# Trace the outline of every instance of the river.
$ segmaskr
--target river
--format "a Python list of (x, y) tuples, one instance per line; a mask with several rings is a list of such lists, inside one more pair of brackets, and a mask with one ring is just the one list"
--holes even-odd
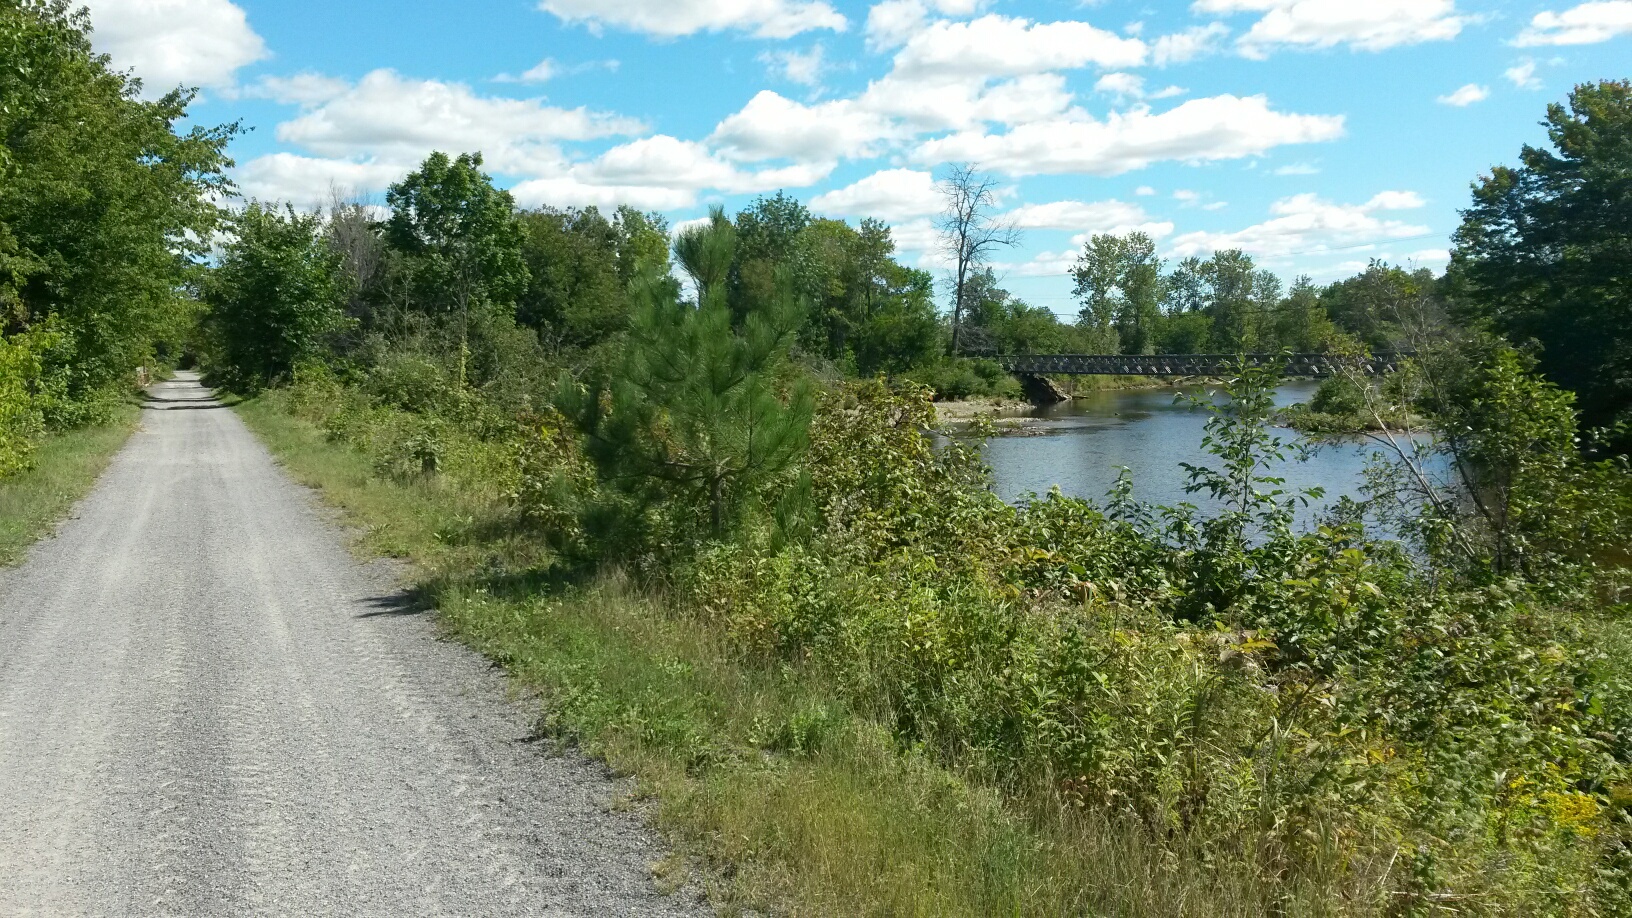
[[(1027, 434), (995, 437), (986, 444), (985, 456), (993, 471), (996, 491), (1006, 500), (1016, 500), (1031, 492), (1043, 494), (1056, 485), (1066, 494), (1101, 501), (1124, 466), (1132, 470), (1136, 497), (1148, 502), (1169, 505), (1187, 501), (1206, 507), (1205, 494), (1186, 494), (1187, 473), (1180, 463), (1208, 464), (1216, 468), (1220, 462), (1200, 448), (1208, 413), (1176, 401), (1179, 392), (1203, 393), (1207, 389), (1158, 389), (1090, 391), (1070, 401), (1034, 410)], [(1358, 441), (1324, 446), (1307, 461), (1288, 461), (1275, 470), (1291, 488), (1324, 487), (1323, 506), (1343, 495), (1359, 495), (1365, 463), (1377, 445)], [(1311, 380), (1289, 380), (1276, 392), (1276, 404), (1287, 405), (1311, 399), (1319, 383)], [(1278, 428), (1275, 433), (1290, 443), (1303, 442), (1297, 432)], [(1299, 514), (1301, 524), (1309, 525), (1318, 515), (1318, 508)]]

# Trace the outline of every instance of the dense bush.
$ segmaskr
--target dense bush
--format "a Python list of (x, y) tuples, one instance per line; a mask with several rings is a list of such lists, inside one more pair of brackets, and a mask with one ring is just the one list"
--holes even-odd
[(0, 478), (28, 468), (36, 441), (44, 429), (44, 419), (35, 390), (42, 372), (39, 338), (37, 334), (0, 337)]
[(1297, 534), (1262, 467), (1271, 445), (1257, 419), (1238, 415), (1255, 399), (1241, 392), (1212, 430), (1223, 468), (1196, 473), (1245, 495), (1236, 518), (1197, 519), (1193, 511), (1144, 507), (1116, 494), (1106, 510), (1056, 494), (1013, 508), (990, 496), (979, 461), (967, 450), (936, 451), (922, 431), (930, 412), (923, 395), (866, 386), (830, 400), (817, 422), (812, 458), (822, 520), (812, 541), (779, 550), (747, 543), (721, 544), (685, 567), (693, 603), (750, 657), (809, 667), (845, 690), (853, 703), (892, 724), (898, 738), (1019, 791), (1046, 790), (1064, 805), (1119, 815), (1157, 846), (1224, 857), (1247, 846), (1277, 870), (1354, 889), (1365, 907), (1410, 912), (1452, 895), (1490, 914), (1610, 914), (1628, 905), (1617, 872), (1627, 840), (1628, 738), (1605, 703), (1616, 689), (1598, 678), (1605, 661), (1590, 637), (1592, 625), (1517, 581), (1478, 586), (1419, 569), (1394, 543), (1372, 543), (1355, 527), (1334, 526)]

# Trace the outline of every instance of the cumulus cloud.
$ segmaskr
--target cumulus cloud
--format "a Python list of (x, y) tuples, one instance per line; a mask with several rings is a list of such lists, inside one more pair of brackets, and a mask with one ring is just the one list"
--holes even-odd
[(595, 31), (608, 26), (669, 38), (691, 35), (701, 32), (739, 31), (761, 38), (786, 38), (811, 30), (845, 31), (848, 21), (830, 5), (819, 0), (541, 0), (539, 7), (568, 23), (585, 23)]
[(1113, 199), (1099, 202), (1061, 201), (1022, 205), (1008, 212), (1007, 217), (1018, 228), (1078, 231), (1084, 239), (1095, 234), (1110, 234), (1121, 235), (1136, 231), (1143, 232), (1155, 238), (1165, 237), (1174, 231), (1174, 223), (1155, 219), (1138, 205)]
[(1152, 44), (1152, 61), (1158, 66), (1188, 62), (1214, 53), (1222, 41), (1229, 33), (1229, 29), (1221, 23), (1210, 23), (1205, 25), (1193, 27), (1183, 32), (1162, 36)]
[(995, 82), (984, 78), (932, 77), (907, 78), (891, 73), (870, 85), (854, 104), (859, 110), (892, 120), (916, 132), (967, 129), (986, 123), (1017, 124), (1063, 116), (1074, 102), (1063, 75), (1050, 73), (1029, 75)]
[(1537, 89), (1541, 87), (1541, 82), (1536, 76), (1538, 66), (1535, 60), (1527, 59), (1504, 71), (1505, 77), (1518, 88), (1525, 89)]
[(525, 180), (510, 190), (518, 205), (522, 207), (589, 207), (613, 208), (624, 203), (641, 210), (658, 211), (674, 210), (694, 206), (698, 197), (694, 190), (659, 186), (613, 186), (587, 183), (568, 175)]
[(949, 261), (941, 250), (942, 236), (932, 220), (924, 218), (893, 224), (890, 230), (899, 251), (919, 254), (917, 267), (929, 269), (941, 269), (949, 266)]
[(875, 51), (903, 45), (913, 34), (924, 27), (932, 13), (950, 16), (970, 16), (984, 5), (983, 0), (885, 0), (870, 7), (865, 27), (868, 45)]
[(1095, 91), (1125, 99), (1136, 99), (1144, 96), (1144, 79), (1136, 75), (1124, 72), (1107, 73), (1097, 81), (1094, 87)]
[(1038, 24), (1022, 18), (989, 15), (967, 22), (936, 21), (913, 33), (894, 59), (895, 74), (905, 77), (936, 75), (966, 78), (973, 76), (1001, 77), (1080, 68), (1093, 65), (1109, 68), (1137, 67), (1145, 62), (1148, 48), (1137, 38), (1125, 38), (1077, 20)]
[(1313, 164), (1300, 162), (1282, 166), (1274, 170), (1275, 176), (1302, 176), (1318, 174), (1321, 170)]
[(144, 81), (144, 95), (155, 97), (178, 85), (223, 88), (234, 86), (237, 70), (270, 56), (263, 39), (249, 26), (244, 10), (228, 0), (83, 0), (91, 13), (94, 47), (111, 58), (115, 67), (131, 70)]
[(811, 105), (796, 102), (769, 90), (762, 90), (741, 110), (720, 122), (710, 138), (711, 142), (729, 155), (748, 160), (787, 158), (799, 161), (829, 161), (873, 155), (877, 142), (898, 132), (888, 119), (865, 109), (853, 100), (839, 100)]
[(1238, 41), (1238, 49), (1246, 56), (1260, 58), (1279, 47), (1320, 48), (1344, 45), (1361, 50), (1376, 51), (1402, 45), (1456, 38), (1468, 19), (1457, 13), (1454, 0), (1255, 0), (1196, 0), (1192, 7), (1196, 12), (1222, 15), (1246, 12), (1263, 14)]
[(542, 101), (479, 96), (464, 84), (406, 78), (390, 70), (375, 70), (341, 92), (312, 102), (298, 117), (277, 126), (276, 138), (324, 156), (339, 158), (375, 157), (383, 161), (414, 162), (433, 150), (483, 152), (490, 167), (503, 173), (534, 174), (557, 167), (563, 159), (557, 143), (638, 133), (644, 128), (638, 121), (584, 108), (564, 109), (545, 105)]
[(1423, 236), (1429, 232), (1427, 227), (1383, 216), (1381, 212), (1416, 208), (1424, 205), (1421, 197), (1412, 192), (1383, 192), (1364, 204), (1354, 205), (1335, 204), (1314, 194), (1302, 194), (1277, 201), (1271, 208), (1272, 218), (1262, 223), (1232, 232), (1190, 232), (1174, 238), (1170, 250), (1178, 257), (1203, 256), (1219, 250), (1239, 249), (1256, 256), (1270, 258), (1301, 254), (1312, 254), (1359, 245)]
[(810, 202), (811, 208), (817, 212), (842, 216), (873, 217), (893, 221), (934, 214), (941, 210), (943, 201), (931, 172), (897, 168), (879, 171), (845, 187), (819, 195)]
[(1561, 12), (1544, 11), (1534, 16), (1529, 26), (1513, 42), (1519, 46), (1557, 46), (1601, 43), (1623, 35), (1632, 35), (1632, 0), (1593, 0)]
[(284, 152), (254, 158), (237, 169), (235, 177), (242, 194), (247, 198), (268, 202), (287, 202), (301, 209), (316, 209), (328, 204), (336, 194), (346, 197), (380, 192), (393, 182), (400, 180), (410, 167), (405, 164), (382, 162), (372, 159), (353, 160), (310, 157)]
[(823, 46), (819, 42), (804, 52), (788, 49), (766, 52), (759, 55), (759, 60), (768, 66), (775, 75), (792, 82), (808, 86), (816, 86), (820, 81), (822, 73), (826, 69)]
[(806, 187), (823, 178), (832, 170), (832, 164), (800, 164), (756, 171), (743, 171), (712, 153), (703, 144), (666, 135), (656, 135), (613, 147), (591, 162), (573, 167), (571, 173), (573, 177), (592, 185), (622, 187), (662, 187), (698, 190), (708, 188), (734, 193), (750, 193), (780, 188)]
[(495, 82), (506, 83), (513, 83), (534, 84), (547, 82), (557, 76), (560, 71), (558, 66), (553, 60), (546, 58), (531, 68), (518, 75), (501, 74), (494, 78)]
[(1281, 145), (1329, 141), (1344, 133), (1344, 117), (1274, 112), (1264, 96), (1241, 97), (1225, 95), (1189, 101), (1160, 114), (1145, 108), (1112, 114), (1102, 122), (1085, 115), (1020, 124), (1003, 135), (969, 130), (920, 144), (912, 155), (917, 162), (973, 161), (1012, 175), (1082, 173), (1112, 176), (1166, 160), (1193, 162), (1232, 159), (1261, 154)]
[(312, 72), (302, 72), (291, 76), (266, 75), (241, 91), (248, 97), (269, 99), (285, 104), (313, 106), (345, 94), (352, 85), (344, 80)]
[(1470, 83), (1463, 86), (1451, 93), (1437, 97), (1438, 103), (1455, 107), (1465, 107), (1487, 99), (1491, 93), (1488, 87)]

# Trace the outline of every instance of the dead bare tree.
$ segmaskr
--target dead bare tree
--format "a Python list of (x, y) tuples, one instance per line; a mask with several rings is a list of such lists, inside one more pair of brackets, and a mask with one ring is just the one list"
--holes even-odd
[(963, 319), (969, 304), (966, 298), (969, 278), (988, 263), (994, 250), (1019, 244), (1022, 235), (1012, 222), (993, 216), (997, 205), (997, 179), (979, 170), (978, 163), (952, 164), (951, 171), (937, 185), (946, 205), (937, 224), (944, 252), (952, 263), (953, 287), (952, 330), (949, 353), (954, 356), (959, 353)]

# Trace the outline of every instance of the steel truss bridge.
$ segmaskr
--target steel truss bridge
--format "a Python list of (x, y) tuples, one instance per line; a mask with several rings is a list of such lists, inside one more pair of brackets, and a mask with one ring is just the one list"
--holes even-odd
[(1374, 375), (1395, 371), (1404, 359), (1414, 355), (1410, 352), (1394, 352), (1365, 356), (1351, 356), (1324, 354), (1165, 354), (1143, 355), (1017, 355), (996, 357), (996, 361), (1011, 373), (1030, 376), (1084, 375), (1221, 376), (1234, 372), (1243, 361), (1252, 366), (1280, 364), (1286, 377), (1324, 377), (1355, 369)]

